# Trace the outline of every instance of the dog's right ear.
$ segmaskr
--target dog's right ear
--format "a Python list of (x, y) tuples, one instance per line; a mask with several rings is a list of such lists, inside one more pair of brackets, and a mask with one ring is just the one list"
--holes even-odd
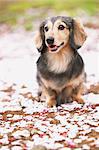
[(39, 52), (42, 46), (42, 41), (39, 31), (37, 31), (34, 36), (33, 41), (34, 39), (34, 43), (36, 47), (38, 50)]
[(36, 46), (36, 47), (40, 53), (41, 52), (44, 51), (46, 44), (45, 46), (45, 41), (44, 28), (45, 22), (44, 22), (40, 25), (39, 29), (40, 30), (36, 32), (34, 38), (34, 42)]

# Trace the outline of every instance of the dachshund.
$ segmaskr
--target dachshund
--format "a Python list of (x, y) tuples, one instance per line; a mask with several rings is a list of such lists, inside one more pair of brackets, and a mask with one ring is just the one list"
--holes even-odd
[(84, 63), (82, 57), (79, 55), (78, 50), (82, 46), (85, 41), (87, 36), (84, 30), (83, 26), (79, 20), (64, 16), (55, 16), (57, 17), (53, 17), (49, 18), (42, 22), (37, 33), (35, 35), (34, 40), (36, 47), (40, 53), (40, 56), (37, 61), (37, 81), (39, 85), (39, 96), (43, 94), (45, 96), (48, 107), (59, 106), (62, 104), (74, 101), (76, 101), (79, 103), (84, 103), (84, 101), (81, 97), (82, 95), (83, 85), (85, 78)]

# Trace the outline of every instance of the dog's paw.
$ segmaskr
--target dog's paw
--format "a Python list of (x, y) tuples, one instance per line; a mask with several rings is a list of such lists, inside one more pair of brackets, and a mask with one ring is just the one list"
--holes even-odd
[(84, 104), (85, 103), (83, 99), (82, 99), (80, 95), (79, 96), (77, 95), (73, 95), (72, 99), (73, 97), (73, 101), (75, 101), (79, 103), (80, 104)]
[(77, 101), (78, 103), (83, 104), (85, 103), (83, 99), (81, 98), (80, 97)]
[(80, 104), (84, 104), (85, 103), (83, 99), (81, 98), (77, 98), (74, 100)]
[(51, 99), (47, 101), (47, 106), (50, 107), (55, 107), (56, 105), (56, 100), (55, 99)]

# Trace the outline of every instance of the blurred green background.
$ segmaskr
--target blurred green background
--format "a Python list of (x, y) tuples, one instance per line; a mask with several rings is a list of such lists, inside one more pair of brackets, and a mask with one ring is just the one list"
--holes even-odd
[[(94, 16), (98, 18), (96, 19), (99, 19), (99, 0), (0, 0), (0, 24), (6, 24), (15, 27), (23, 26), (26, 30), (36, 29), (35, 28), (39, 23), (42, 20), (47, 17), (49, 17), (55, 15), (62, 15), (77, 16), (88, 19)], [(35, 21), (35, 25), (34, 23)]]

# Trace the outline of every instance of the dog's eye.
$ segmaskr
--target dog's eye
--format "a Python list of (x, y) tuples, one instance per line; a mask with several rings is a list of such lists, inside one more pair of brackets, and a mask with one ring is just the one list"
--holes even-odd
[(46, 27), (45, 25), (44, 30), (47, 32), (49, 30), (47, 25)]
[(64, 30), (65, 27), (63, 25), (59, 25), (58, 29), (60, 30)]

